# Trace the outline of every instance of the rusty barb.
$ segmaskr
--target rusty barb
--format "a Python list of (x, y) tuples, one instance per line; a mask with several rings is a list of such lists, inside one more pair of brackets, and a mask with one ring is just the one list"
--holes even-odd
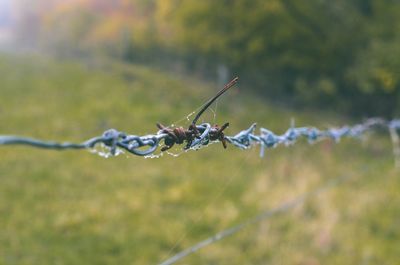
[[(168, 135), (164, 138), (164, 145), (161, 149), (162, 152), (166, 151), (173, 147), (176, 144), (182, 144), (186, 142), (185, 150), (193, 146), (193, 142), (197, 139), (202, 139), (202, 134), (196, 124), (198, 120), (207, 109), (222, 95), (229, 89), (237, 83), (239, 78), (236, 77), (228, 83), (213, 97), (207, 101), (196, 115), (188, 129), (181, 127), (172, 128), (166, 127), (160, 123), (157, 123), (156, 126), (160, 129), (159, 133), (163, 133)], [(220, 127), (217, 123), (209, 128), (208, 139), (205, 141), (215, 141), (219, 140), (222, 144), (225, 149), (227, 148), (227, 144), (225, 136), (223, 131), (230, 126), (228, 122), (227, 122)]]

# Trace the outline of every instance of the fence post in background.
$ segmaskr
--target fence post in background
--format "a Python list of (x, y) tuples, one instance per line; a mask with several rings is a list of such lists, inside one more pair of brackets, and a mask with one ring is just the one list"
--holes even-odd
[(225, 84), (229, 81), (229, 71), (228, 67), (224, 64), (219, 64), (216, 70), (217, 76), (217, 82), (219, 86), (223, 86)]
[(400, 170), (400, 143), (399, 136), (395, 127), (389, 126), (389, 131), (390, 133), (393, 146), (393, 151), (395, 162), (395, 168), (398, 170)]

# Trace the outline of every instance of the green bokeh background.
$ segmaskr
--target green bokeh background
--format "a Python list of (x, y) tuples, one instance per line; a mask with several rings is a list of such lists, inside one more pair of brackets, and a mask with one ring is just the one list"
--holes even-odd
[[(301, 141), (293, 147), (268, 150), (264, 158), (260, 158), (257, 148), (245, 151), (229, 146), (227, 150), (216, 144), (204, 149), (174, 157), (166, 155), (158, 159), (146, 159), (128, 154), (106, 159), (86, 151), (48, 151), (19, 146), (1, 146), (0, 151), (0, 264), (155, 264), (213, 234), (314, 189), (333, 179), (345, 176), (349, 180), (306, 201), (304, 205), (247, 228), (184, 259), (180, 264), (395, 264), (399, 261), (400, 179), (394, 168), (390, 139), (387, 132), (373, 133), (365, 142), (347, 139), (338, 144), (327, 141), (311, 145)], [(42, 56), (18, 56), (2, 55), (0, 59), (1, 92), (0, 103), (0, 130), (2, 134), (15, 134), (46, 139), (80, 141), (100, 134), (109, 127), (139, 135), (156, 131), (155, 122), (172, 123), (190, 113), (218, 90), (215, 84), (184, 76), (175, 75), (141, 65), (124, 64), (113, 61), (61, 61)], [(354, 122), (328, 112), (301, 112), (269, 105), (259, 98), (246, 95), (247, 87), (240, 84), (219, 100), (215, 118), (212, 110), (205, 113), (204, 120), (231, 123), (228, 133), (233, 134), (255, 122), (276, 132), (284, 132), (294, 116), (298, 125), (336, 126)], [(178, 125), (187, 126), (189, 122), (184, 118)]]

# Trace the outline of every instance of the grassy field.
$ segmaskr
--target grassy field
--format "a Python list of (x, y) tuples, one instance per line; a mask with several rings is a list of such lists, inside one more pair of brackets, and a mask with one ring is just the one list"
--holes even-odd
[[(389, 138), (386, 133), (372, 134), (367, 142), (346, 139), (337, 145), (328, 141), (312, 145), (301, 142), (290, 148), (281, 147), (267, 152), (264, 158), (259, 158), (257, 148), (245, 151), (215, 145), (175, 157), (170, 156), (154, 159), (125, 155), (106, 159), (86, 151), (47, 151), (18, 146), (0, 146), (0, 264), (156, 264), (177, 252), (223, 229), (236, 224), (339, 177), (350, 177), (348, 181), (309, 200), (301, 206), (241, 231), (186, 258), (180, 264), (395, 264), (400, 260), (400, 173), (395, 171)], [(185, 117), (217, 91), (216, 84), (202, 82), (193, 78), (175, 76), (142, 66), (103, 62), (84, 63), (29, 56), (2, 56), (0, 60), (0, 134), (13, 134), (64, 141), (81, 141), (102, 134), (104, 130), (112, 128), (138, 135), (156, 132), (155, 123), (189, 125)], [(206, 113), (203, 120), (232, 123), (227, 134), (233, 134), (255, 122), (277, 132), (284, 132), (293, 116), (298, 125), (313, 125), (323, 128), (329, 125), (341, 125), (352, 121), (323, 112), (300, 113), (269, 105), (254, 95), (248, 95), (245, 87), (240, 85), (218, 101), (218, 109)]]

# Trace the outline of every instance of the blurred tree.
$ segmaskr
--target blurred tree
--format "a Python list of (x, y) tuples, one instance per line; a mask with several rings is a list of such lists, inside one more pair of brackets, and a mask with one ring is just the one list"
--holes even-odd
[(370, 36), (367, 43), (364, 48), (357, 53), (355, 63), (349, 67), (347, 74), (347, 80), (349, 84), (353, 86), (361, 97), (353, 102), (357, 105), (367, 105), (371, 106), (371, 110), (382, 112), (392, 115), (400, 113), (400, 15), (400, 5), (394, 1), (373, 1), (368, 16), (376, 23), (366, 23), (367, 35)]
[(40, 0), (52, 4), (36, 6), (41, 12), (29, 11), (39, 29), (29, 23), (29, 31), (39, 35), (39, 39), (63, 50), (70, 48), (91, 53), (99, 51), (133, 60), (157, 61), (178, 59), (185, 63), (185, 68), (213, 78), (220, 69), (227, 69), (238, 74), (262, 94), (303, 105), (336, 107), (342, 111), (367, 115), (393, 115), (398, 109), (400, 85), (399, 77), (400, 17), (400, 2), (395, 0), (251, 0), (214, 1), (210, 0), (118, 0), (114, 1), (100, 0), (72, 0), (67, 2), (58, 0)]
[[(379, 1), (341, 0), (334, 1), (308, 0), (275, 0), (263, 1), (259, 0), (249, 1), (242, 0), (222, 1), (169, 0), (160, 5), (165, 15), (164, 24), (169, 25), (174, 36), (169, 38), (180, 50), (196, 57), (195, 62), (207, 60), (203, 65), (217, 65), (222, 62), (241, 74), (271, 96), (280, 96), (289, 97), (304, 104), (340, 106), (352, 111), (367, 114), (378, 114), (391, 115), (396, 108), (398, 97), (385, 96), (399, 93), (398, 79), (398, 56), (399, 38), (393, 38), (394, 33), (399, 31), (400, 12), (398, 2), (390, 0)], [(372, 86), (376, 92), (372, 95), (370, 91)]]

